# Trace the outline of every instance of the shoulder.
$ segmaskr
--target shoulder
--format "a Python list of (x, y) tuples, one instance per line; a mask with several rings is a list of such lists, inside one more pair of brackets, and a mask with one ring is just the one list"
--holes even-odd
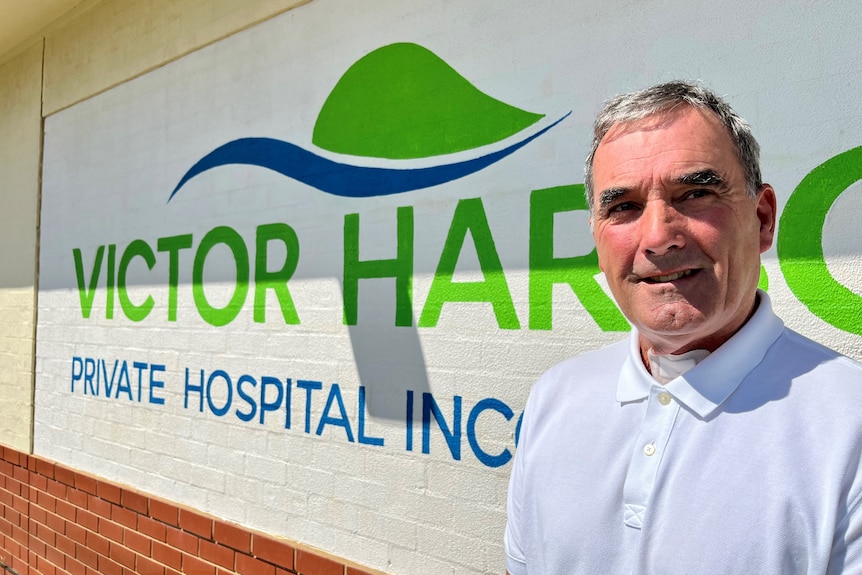
[(629, 347), (628, 338), (605, 347), (569, 358), (555, 365), (542, 374), (535, 385), (534, 390), (549, 386), (551, 387), (573, 381), (588, 381), (598, 379), (606, 380), (608, 376), (617, 376), (628, 353)]
[(567, 401), (576, 401), (579, 396), (600, 391), (610, 395), (615, 393), (617, 381), (623, 364), (629, 352), (629, 341), (626, 339), (614, 344), (567, 359), (553, 366), (543, 373), (532, 388), (528, 402), (528, 409), (550, 409), (563, 407)]
[(765, 413), (792, 420), (797, 431), (817, 443), (828, 436), (835, 444), (856, 445), (862, 430), (862, 411), (858, 407), (862, 402), (862, 364), (787, 328), (770, 348), (760, 365), (752, 374), (753, 394), (771, 398)]
[(831, 375), (842, 375), (841, 382), (846, 382), (862, 390), (862, 364), (838, 352), (800, 334), (786, 327), (781, 335), (769, 351), (765, 362), (770, 369), (781, 371), (790, 371), (802, 378), (813, 378), (824, 379)]

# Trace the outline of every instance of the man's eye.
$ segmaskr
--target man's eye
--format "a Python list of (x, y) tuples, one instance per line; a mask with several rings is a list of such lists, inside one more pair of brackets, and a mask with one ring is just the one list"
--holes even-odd
[(616, 213), (628, 211), (633, 210), (636, 208), (635, 204), (631, 202), (623, 202), (613, 206), (609, 208), (608, 213)]
[(683, 197), (686, 199), (695, 199), (705, 197), (712, 194), (712, 191), (708, 189), (697, 189), (689, 192)]

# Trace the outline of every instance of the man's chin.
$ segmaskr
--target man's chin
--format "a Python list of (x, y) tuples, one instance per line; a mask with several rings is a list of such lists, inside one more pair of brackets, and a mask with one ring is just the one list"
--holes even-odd
[[(640, 333), (642, 339), (646, 339), (658, 353), (671, 353), (692, 343), (704, 336), (704, 327), (708, 322), (708, 318), (698, 309), (687, 302), (676, 302), (672, 304), (666, 304), (646, 316), (640, 317), (638, 321), (632, 321)], [(672, 348), (668, 352), (665, 348)]]

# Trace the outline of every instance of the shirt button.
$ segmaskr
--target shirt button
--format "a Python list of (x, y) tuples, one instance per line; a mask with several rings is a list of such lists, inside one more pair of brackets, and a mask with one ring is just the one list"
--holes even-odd
[(662, 392), (658, 394), (658, 399), (661, 405), (666, 406), (670, 404), (672, 399), (672, 397), (669, 393), (665, 392)]
[(654, 455), (656, 451), (656, 446), (652, 443), (651, 443), (644, 446), (643, 451), (646, 456), (650, 456)]

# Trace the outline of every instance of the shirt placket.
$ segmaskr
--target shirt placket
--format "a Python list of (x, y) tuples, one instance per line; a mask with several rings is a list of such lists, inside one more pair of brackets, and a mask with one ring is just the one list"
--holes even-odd
[(679, 411), (679, 405), (672, 395), (659, 386), (653, 386), (648, 397), (645, 416), (631, 458), (624, 486), (624, 508), (623, 519), (625, 525), (638, 529), (642, 528), (649, 500), (654, 487), (658, 470), (665, 453), (669, 438), (672, 432), (675, 420)]

